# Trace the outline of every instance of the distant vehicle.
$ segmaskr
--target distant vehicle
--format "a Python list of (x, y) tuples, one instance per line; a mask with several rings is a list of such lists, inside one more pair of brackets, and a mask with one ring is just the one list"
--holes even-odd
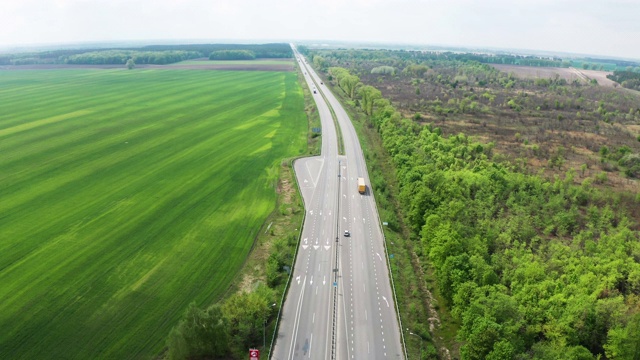
[(364, 178), (360, 177), (358, 179), (358, 191), (360, 194), (364, 194), (366, 191), (366, 186)]
[(312, 91), (314, 92), (312, 93), (317, 94), (317, 91), (315, 90)]
[(321, 85), (323, 85), (323, 82), (321, 82)]
[(344, 235), (346, 237), (350, 237), (350, 232), (347, 230), (345, 230)]

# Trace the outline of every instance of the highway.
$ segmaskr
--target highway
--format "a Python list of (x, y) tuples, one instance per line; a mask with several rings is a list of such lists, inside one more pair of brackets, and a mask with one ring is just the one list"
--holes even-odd
[[(370, 184), (363, 155), (354, 127), (342, 106), (292, 44), (295, 54), (319, 111), (322, 129), (322, 155), (296, 160), (294, 167), (305, 205), (306, 216), (288, 294), (283, 305), (279, 327), (271, 358), (279, 360), (304, 359), (405, 359), (392, 289), (381, 227), (374, 199), (370, 192)], [(330, 108), (334, 110), (344, 143), (345, 155), (338, 155), (338, 139)], [(362, 196), (357, 189), (357, 177), (364, 177), (368, 191)], [(345, 229), (352, 234), (348, 237), (344, 236)]]

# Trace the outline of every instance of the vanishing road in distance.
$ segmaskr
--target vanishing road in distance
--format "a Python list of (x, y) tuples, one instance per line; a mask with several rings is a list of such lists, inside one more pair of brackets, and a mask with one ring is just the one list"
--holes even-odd
[[(294, 53), (317, 105), (322, 125), (322, 155), (296, 160), (294, 166), (305, 204), (306, 217), (290, 286), (282, 311), (277, 337), (271, 358), (279, 360), (304, 359), (405, 359), (403, 341), (398, 322), (380, 221), (370, 187), (364, 157), (354, 127), (342, 106), (293, 46)], [(342, 134), (345, 156), (338, 155), (338, 139), (330, 108), (334, 111)], [(365, 194), (359, 194), (357, 182), (358, 177), (364, 178), (367, 185)], [(345, 231), (349, 231), (351, 236), (345, 236)]]

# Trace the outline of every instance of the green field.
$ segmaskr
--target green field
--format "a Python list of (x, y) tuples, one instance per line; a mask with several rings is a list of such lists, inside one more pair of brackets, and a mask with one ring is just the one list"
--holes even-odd
[(281, 159), (305, 152), (307, 127), (302, 92), (294, 72), (245, 72), (182, 70), (78, 70), (0, 71), (0, 330), (0, 359), (149, 359), (161, 352), (167, 335), (190, 302), (205, 305), (219, 298), (242, 266), (258, 229), (275, 206), (274, 182)]

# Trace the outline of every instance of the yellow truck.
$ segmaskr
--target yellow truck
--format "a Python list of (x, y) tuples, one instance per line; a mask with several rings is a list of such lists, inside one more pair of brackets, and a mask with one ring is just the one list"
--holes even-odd
[(360, 194), (365, 194), (366, 190), (366, 186), (364, 178), (360, 177), (358, 179), (358, 190)]

